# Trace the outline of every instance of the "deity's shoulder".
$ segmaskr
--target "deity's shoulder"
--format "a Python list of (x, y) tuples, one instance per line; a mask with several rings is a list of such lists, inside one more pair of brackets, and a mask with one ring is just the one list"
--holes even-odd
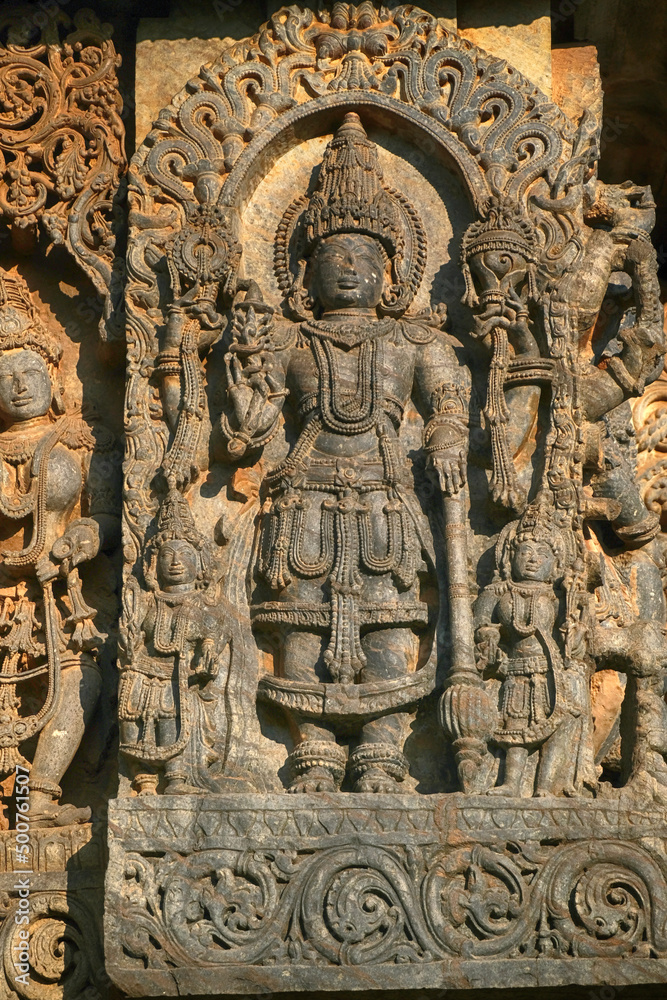
[(280, 315), (274, 315), (269, 336), (270, 340), (271, 350), (275, 352), (285, 351), (300, 345), (301, 335), (301, 323), (286, 318)]
[(109, 454), (117, 450), (117, 442), (115, 437), (112, 433), (99, 419), (95, 413), (87, 414), (85, 418), (81, 412), (78, 411), (58, 419), (61, 430), (58, 439), (62, 444), (74, 451), (105, 453)]
[(396, 321), (395, 327), (396, 331), (395, 336), (395, 340), (404, 339), (415, 345), (425, 345), (435, 342), (438, 337), (439, 331), (436, 325), (429, 323), (427, 318), (420, 316), (411, 317), (405, 316)]

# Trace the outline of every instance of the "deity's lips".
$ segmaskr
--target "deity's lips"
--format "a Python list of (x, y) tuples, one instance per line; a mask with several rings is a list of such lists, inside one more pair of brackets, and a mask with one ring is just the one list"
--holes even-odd
[(354, 289), (358, 287), (360, 283), (360, 280), (355, 278), (344, 278), (337, 282), (339, 288), (347, 290), (348, 289)]
[(11, 401), (13, 406), (22, 406), (27, 404), (33, 401), (33, 396), (26, 396), (28, 397), (21, 396), (23, 397), (14, 398), (13, 397)]
[(175, 567), (171, 565), (168, 570), (169, 574), (172, 578), (175, 577), (183, 576), (187, 569), (183, 566), (179, 566)]

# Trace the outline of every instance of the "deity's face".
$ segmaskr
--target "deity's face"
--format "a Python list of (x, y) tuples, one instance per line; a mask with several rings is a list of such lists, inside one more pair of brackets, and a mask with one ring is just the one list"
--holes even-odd
[(384, 260), (377, 240), (362, 235), (352, 234), (331, 236), (323, 240), (316, 250), (313, 265), (311, 292), (325, 312), (352, 308), (373, 309), (381, 302), (384, 280)]
[(523, 580), (546, 582), (554, 579), (556, 568), (556, 555), (548, 542), (526, 539), (521, 541), (516, 545), (512, 558), (512, 569), (514, 579), (518, 581)]
[(53, 390), (46, 362), (39, 354), (31, 350), (21, 349), (3, 353), (0, 357), (0, 417), (10, 424), (42, 416), (47, 413), (51, 404)]
[(182, 588), (192, 586), (197, 579), (198, 571), (198, 556), (196, 550), (190, 542), (178, 539), (166, 542), (160, 547), (157, 559), (157, 570), (160, 586), (165, 589), (178, 587)]

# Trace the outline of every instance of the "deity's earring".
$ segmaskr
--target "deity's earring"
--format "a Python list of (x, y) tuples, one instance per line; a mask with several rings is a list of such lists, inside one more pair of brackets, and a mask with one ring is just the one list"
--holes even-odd
[(63, 396), (63, 388), (61, 384), (54, 379), (52, 379), (52, 385), (53, 389), (51, 406), (55, 415), (59, 416), (65, 414), (65, 406)]
[(301, 259), (299, 263), (297, 275), (295, 280), (291, 287), (288, 300), (290, 308), (295, 318), (302, 320), (308, 319), (315, 309), (316, 301), (312, 294), (305, 288), (304, 283), (307, 265), (306, 259)]

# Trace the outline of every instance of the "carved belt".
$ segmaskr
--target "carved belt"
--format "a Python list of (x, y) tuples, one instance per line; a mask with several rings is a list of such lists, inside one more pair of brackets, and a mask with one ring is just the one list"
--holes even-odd
[[(304, 488), (308, 489), (311, 484), (315, 486), (323, 484), (334, 486), (338, 492), (341, 487), (341, 477), (345, 474), (344, 460), (333, 458), (329, 459), (312, 459), (306, 474), (307, 478)], [(386, 480), (384, 466), (381, 461), (365, 463), (361, 466), (356, 461), (350, 466), (356, 476), (353, 486), (358, 489), (361, 485), (381, 488), (389, 485)]]
[(128, 674), (132, 673), (144, 675), (162, 681), (169, 681), (172, 679), (174, 670), (174, 657), (149, 660), (140, 660), (133, 662), (131, 668), (127, 669), (123, 674)]
[[(299, 626), (315, 630), (324, 630), (330, 628), (332, 620), (331, 609), (329, 603), (313, 604), (276, 601), (259, 604), (251, 608), (251, 619), (254, 626)], [(428, 624), (428, 608), (426, 604), (414, 602), (408, 603), (392, 602), (381, 604), (366, 604), (357, 603), (359, 618), (359, 626), (411, 627)]]
[(538, 655), (509, 659), (506, 664), (506, 672), (507, 676), (529, 676), (549, 673), (549, 664), (545, 656)]

